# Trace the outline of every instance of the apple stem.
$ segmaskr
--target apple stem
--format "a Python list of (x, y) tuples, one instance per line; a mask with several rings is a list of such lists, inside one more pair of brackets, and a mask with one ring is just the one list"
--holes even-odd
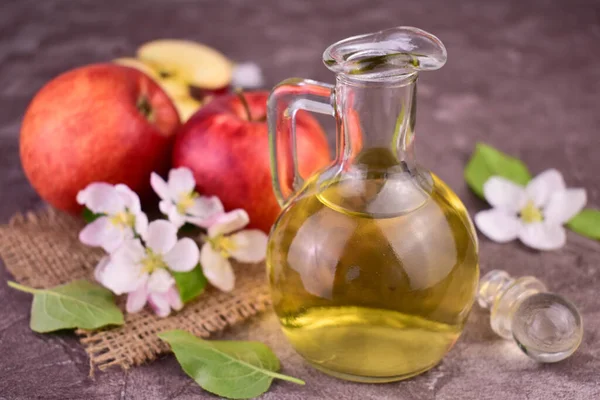
[(242, 90), (240, 89), (236, 89), (236, 95), (237, 95), (245, 110), (248, 121), (253, 121), (253, 118), (251, 112), (250, 107), (245, 96), (244, 95)]

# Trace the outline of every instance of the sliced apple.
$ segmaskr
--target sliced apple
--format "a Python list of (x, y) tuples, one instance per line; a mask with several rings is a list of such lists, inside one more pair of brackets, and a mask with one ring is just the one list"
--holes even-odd
[(183, 124), (197, 111), (201, 108), (204, 103), (190, 97), (183, 97), (172, 100), (177, 110), (181, 120)]
[(129, 67), (134, 68), (146, 74), (158, 82), (159, 76), (155, 70), (136, 58), (125, 57), (123, 58), (118, 58), (113, 60), (113, 62), (121, 65)]
[(159, 84), (172, 99), (174, 99), (182, 97), (186, 97), (190, 96), (189, 88), (188, 85), (183, 82), (177, 80), (171, 79), (159, 79)]
[(149, 76), (173, 99), (178, 97), (189, 96), (189, 88), (186, 82), (171, 76), (165, 77), (161, 76), (158, 70), (138, 59), (134, 58), (119, 58), (112, 61), (118, 64), (134, 68), (139, 70), (145, 73)]
[(150, 42), (143, 45), (137, 51), (138, 58), (158, 72), (159, 76), (177, 78), (185, 82), (189, 85), (195, 86), (205, 89), (217, 89), (229, 85), (232, 75), (232, 64), (225, 56), (213, 48), (191, 41), (171, 39), (164, 39)]

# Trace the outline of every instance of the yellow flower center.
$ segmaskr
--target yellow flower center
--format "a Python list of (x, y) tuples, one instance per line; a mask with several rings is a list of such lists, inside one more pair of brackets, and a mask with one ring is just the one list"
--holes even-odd
[(234, 241), (230, 238), (222, 235), (220, 235), (213, 238), (207, 238), (207, 239), (215, 251), (219, 252), (222, 257), (226, 259), (230, 257), (231, 252), (236, 249), (236, 245)]
[(177, 210), (180, 214), (184, 214), (186, 213), (188, 208), (192, 207), (196, 198), (198, 195), (196, 192), (192, 191), (190, 193), (184, 194), (181, 195), (176, 205), (177, 209)]
[(133, 228), (135, 225), (135, 216), (131, 213), (127, 211), (123, 211), (116, 214), (111, 217), (110, 218), (111, 223), (116, 226), (123, 228)]
[(163, 259), (161, 255), (155, 253), (150, 249), (146, 249), (147, 256), (142, 260), (142, 272), (146, 272), (150, 274), (156, 270), (162, 268), (166, 268), (167, 266)]
[(529, 200), (520, 212), (520, 216), (522, 220), (526, 223), (540, 222), (544, 219), (540, 209), (536, 207), (533, 201)]

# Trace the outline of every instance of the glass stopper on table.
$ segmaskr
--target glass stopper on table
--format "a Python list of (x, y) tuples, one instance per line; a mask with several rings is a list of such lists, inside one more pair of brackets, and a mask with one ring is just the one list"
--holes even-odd
[(505, 339), (513, 339), (522, 351), (531, 358), (539, 362), (555, 362), (563, 360), (573, 354), (580, 345), (583, 334), (583, 325), (581, 315), (573, 304), (564, 298), (556, 294), (548, 292), (544, 284), (534, 277), (529, 276), (518, 278), (512, 278), (507, 272), (499, 270), (492, 270), (481, 278), (477, 297), (479, 305), (483, 308), (491, 310), (490, 321), (493, 331)]

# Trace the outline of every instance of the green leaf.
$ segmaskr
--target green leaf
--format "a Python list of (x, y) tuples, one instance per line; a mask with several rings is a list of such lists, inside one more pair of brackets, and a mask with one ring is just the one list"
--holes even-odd
[(30, 326), (33, 331), (43, 333), (64, 329), (80, 328), (90, 330), (96, 329), (108, 325), (123, 325), (124, 319), (121, 310), (116, 306), (112, 292), (100, 286), (84, 280), (77, 280), (64, 285), (48, 289), (35, 289), (12, 282), (7, 282), (10, 287), (28, 293), (34, 294), (31, 312)]
[(86, 223), (90, 223), (102, 216), (104, 215), (102, 214), (96, 214), (86, 207), (85, 206), (82, 212), (82, 217)]
[(200, 263), (194, 269), (188, 272), (178, 272), (172, 271), (173, 276), (182, 301), (186, 303), (194, 299), (204, 292), (204, 290), (208, 282), (204, 275)]
[(505, 154), (488, 145), (482, 143), (478, 143), (474, 152), (465, 169), (464, 174), (466, 181), (473, 191), (479, 196), (484, 198), (483, 185), (490, 177), (495, 175), (503, 177), (518, 184), (525, 185), (531, 180), (531, 175), (526, 165), (521, 161)]
[(568, 221), (567, 225), (570, 229), (579, 234), (590, 238), (600, 240), (600, 210), (594, 209), (584, 209), (578, 214), (569, 221)]
[(228, 341), (208, 341), (200, 339), (187, 332), (180, 330), (173, 330), (158, 334), (159, 338), (169, 343), (179, 363), (185, 372), (191, 377), (205, 390), (217, 395), (233, 399), (244, 399), (257, 397), (268, 390), (274, 378), (280, 379), (303, 385), (305, 381), (275, 372), (280, 368), (279, 361), (270, 348), (260, 342)]

